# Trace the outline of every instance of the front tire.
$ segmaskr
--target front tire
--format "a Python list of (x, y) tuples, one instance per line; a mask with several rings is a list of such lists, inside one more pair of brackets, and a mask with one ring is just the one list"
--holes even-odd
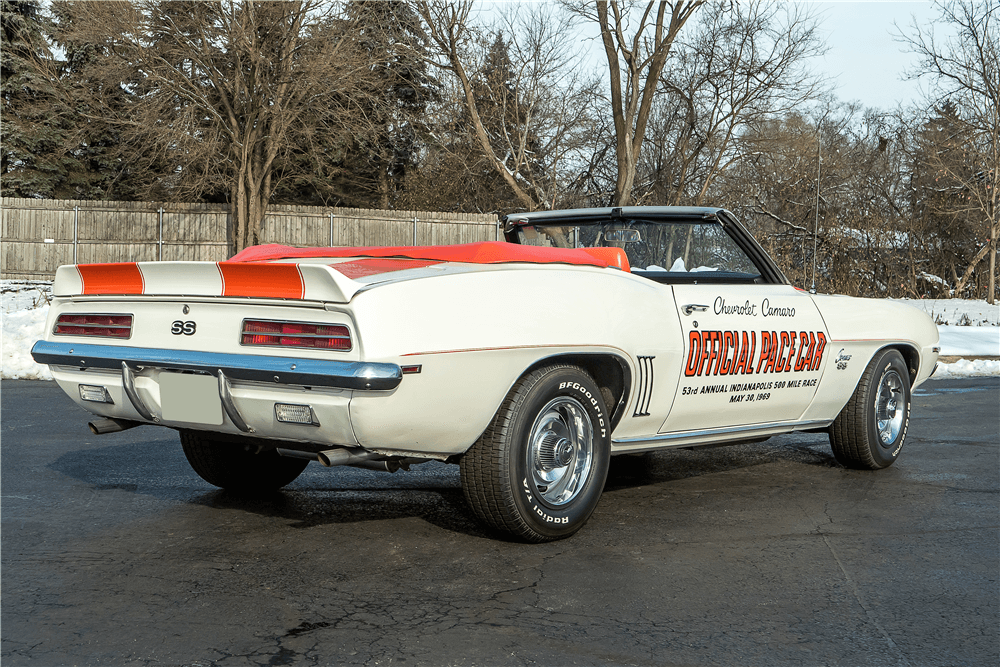
[(832, 425), (829, 432), (833, 453), (840, 463), (849, 468), (875, 470), (887, 467), (898, 458), (904, 443), (908, 425), (910, 402), (910, 387), (906, 365), (900, 353), (894, 349), (886, 349), (877, 354), (866, 369), (852, 397)]
[(541, 368), (524, 376), (514, 385), (483, 435), (461, 458), (461, 474), (463, 491), (474, 514), (486, 525), (529, 542), (543, 542), (569, 537), (584, 525), (596, 507), (606, 479), (610, 457), (610, 420), (601, 392), (589, 374), (577, 366), (554, 365)]
[(297, 478), (308, 464), (309, 460), (281, 457), (272, 448), (258, 453), (256, 447), (213, 439), (206, 433), (182, 430), (180, 436), (183, 451), (192, 468), (204, 480), (223, 489), (242, 493), (269, 492), (285, 486)]

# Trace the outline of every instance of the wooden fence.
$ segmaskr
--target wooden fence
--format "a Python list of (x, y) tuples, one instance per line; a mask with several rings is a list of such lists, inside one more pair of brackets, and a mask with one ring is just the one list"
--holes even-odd
[[(220, 262), (229, 256), (227, 234), (228, 206), (213, 204), (125, 202), (2, 198), (0, 272), (2, 278), (39, 279), (52, 278), (57, 267), (64, 264), (133, 261), (207, 260)], [(262, 242), (304, 247), (333, 246), (446, 245), (499, 239), (497, 220), (495, 215), (289, 206), (271, 206), (262, 228)]]

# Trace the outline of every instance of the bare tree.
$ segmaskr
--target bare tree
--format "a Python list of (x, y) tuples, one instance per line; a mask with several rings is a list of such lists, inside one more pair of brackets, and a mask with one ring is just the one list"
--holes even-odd
[(935, 84), (932, 106), (937, 107), (949, 102), (959, 108), (955, 118), (964, 126), (956, 136), (957, 142), (931, 155), (928, 166), (938, 172), (942, 187), (954, 189), (954, 196), (946, 198), (944, 204), (951, 214), (974, 214), (980, 218), (982, 231), (990, 238), (969, 260), (963, 275), (955, 283), (955, 295), (961, 294), (980, 262), (988, 257), (989, 267), (987, 301), (994, 304), (996, 292), (996, 270), (997, 238), (1000, 233), (1000, 219), (998, 195), (1000, 155), (1000, 4), (997, 0), (959, 0), (950, 3), (937, 2), (940, 20), (956, 32), (944, 42), (936, 40), (932, 26), (911, 25), (908, 33), (901, 34), (900, 38), (921, 60), (914, 77), (929, 77)]
[(421, 0), (415, 4), (439, 57), (431, 63), (453, 75), (465, 121), (482, 156), (509, 187), (520, 207), (530, 210), (552, 206), (560, 191), (560, 175), (576, 158), (589, 137), (587, 112), (594, 82), (577, 74), (569, 17), (544, 6), (511, 6), (490, 29), (473, 23), (471, 2), (440, 2)]
[(635, 182), (638, 163), (650, 113), (665, 63), (680, 30), (705, 0), (650, 1), (644, 5), (628, 0), (600, 0), (592, 7), (584, 1), (570, 4), (575, 13), (598, 24), (608, 66), (611, 111), (614, 125), (617, 174), (613, 204), (626, 205), (634, 201), (633, 187)]
[(177, 196), (190, 196), (220, 189), (227, 193), (231, 209), (230, 231), (233, 251), (258, 243), (266, 210), (280, 174), (275, 171), (276, 162), (293, 148), (293, 138), (306, 119), (315, 124), (317, 108), (346, 120), (357, 78), (368, 71), (347, 27), (333, 13), (336, 7), (316, 0), (281, 2), (223, 0), (219, 2), (161, 2), (142, 0), (138, 2), (78, 2), (78, 38), (107, 45), (108, 52), (102, 63), (106, 91), (127, 90), (131, 95), (130, 118), (118, 117), (138, 161), (157, 154), (176, 166), (167, 184)]
[(738, 3), (717, 3), (706, 5), (697, 19), (690, 39), (678, 39), (672, 59), (661, 76), (664, 94), (658, 96), (647, 137), (653, 148), (645, 165), (651, 187), (661, 192), (655, 199), (670, 205), (689, 203), (702, 206), (717, 176), (737, 160), (744, 145), (737, 140), (747, 128), (767, 117), (785, 114), (818, 96), (823, 82), (807, 70), (806, 60), (823, 52), (816, 25), (809, 11), (797, 5), (789, 6), (761, 0)]

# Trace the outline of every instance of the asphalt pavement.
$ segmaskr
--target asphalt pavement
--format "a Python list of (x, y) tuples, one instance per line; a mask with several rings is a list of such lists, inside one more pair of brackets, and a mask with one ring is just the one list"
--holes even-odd
[(255, 501), (231, 495), (202, 482), (189, 468), (174, 432), (150, 426), (97, 437), (86, 428), (87, 416), (51, 382), (0, 382), (2, 498), (0, 657), (4, 667), (74, 665), (161, 666), (367, 665), (966, 666), (1000, 665), (1000, 378), (929, 381), (915, 396), (907, 444), (896, 465), (877, 473), (846, 470), (834, 461), (825, 435), (780, 436), (763, 443), (615, 458), (603, 499), (586, 528), (568, 540), (536, 546), (504, 541), (484, 531), (469, 517), (460, 488), (458, 467), (435, 463), (390, 475), (350, 468), (325, 469), (314, 463), (285, 490)]

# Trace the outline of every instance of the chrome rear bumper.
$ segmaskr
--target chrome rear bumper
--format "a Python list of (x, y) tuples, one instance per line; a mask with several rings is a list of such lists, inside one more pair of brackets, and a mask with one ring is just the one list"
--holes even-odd
[(137, 370), (141, 367), (200, 372), (217, 376), (221, 373), (228, 379), (295, 385), (328, 387), (344, 389), (382, 391), (395, 389), (403, 379), (399, 365), (388, 363), (335, 361), (272, 356), (219, 353), (195, 351), (57, 342), (39, 340), (32, 348), (31, 355), (37, 363), (82, 368), (100, 368), (121, 371), (124, 366)]

